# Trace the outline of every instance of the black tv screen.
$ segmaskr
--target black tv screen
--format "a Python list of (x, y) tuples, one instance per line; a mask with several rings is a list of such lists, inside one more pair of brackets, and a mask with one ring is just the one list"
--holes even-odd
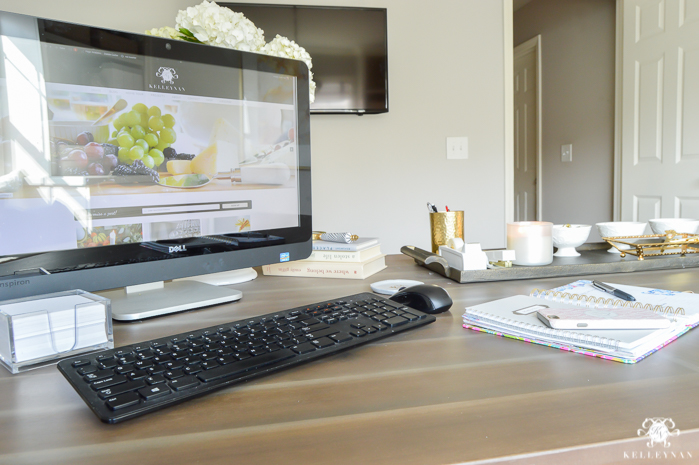
[(326, 7), (240, 3), (219, 3), (235, 11), (242, 13), (264, 32), (266, 41), (271, 41), (278, 34), (293, 40), (305, 49), (312, 57), (314, 79), (317, 85), (315, 100), (310, 107), (311, 113), (383, 113), (388, 111), (387, 11), (383, 8)]

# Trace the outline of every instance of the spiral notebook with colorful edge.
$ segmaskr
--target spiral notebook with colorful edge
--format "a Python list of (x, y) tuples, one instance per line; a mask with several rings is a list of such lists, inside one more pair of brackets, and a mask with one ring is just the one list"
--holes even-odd
[[(628, 302), (612, 299), (598, 291), (591, 291), (591, 281), (581, 280), (551, 290), (534, 289), (529, 296), (559, 303), (586, 307), (617, 306), (640, 306), (670, 316), (675, 322), (673, 331), (655, 331), (655, 338), (650, 331), (646, 337), (646, 341), (620, 351), (612, 350), (614, 345), (604, 344), (595, 349), (591, 339), (579, 340), (561, 340), (561, 336), (571, 332), (537, 328), (545, 325), (528, 321), (539, 330), (532, 334), (531, 328), (522, 322), (508, 325), (502, 317), (494, 316), (493, 320), (483, 321), (475, 321), (469, 317), (469, 308), (464, 315), (464, 328), (518, 340), (624, 363), (635, 363), (660, 349), (699, 324), (699, 295), (632, 286), (612, 285), (648, 300), (640, 303)], [(675, 303), (690, 304), (687, 311), (682, 308), (659, 304)], [(528, 296), (518, 296), (524, 300)], [(647, 295), (657, 296), (651, 299)], [(501, 309), (497, 313), (504, 313)]]
[(534, 289), (530, 292), (530, 296), (536, 297), (557, 302), (564, 302), (589, 307), (593, 306), (600, 307), (640, 307), (681, 320), (692, 326), (699, 321), (699, 294), (628, 285), (607, 283), (613, 287), (623, 291), (635, 297), (637, 301), (626, 301), (615, 298), (593, 286), (591, 280), (580, 280), (549, 290)]
[(669, 339), (653, 349), (637, 357), (625, 357), (594, 351), (596, 350), (582, 348), (571, 345), (566, 345), (543, 341), (501, 332), (472, 325), (466, 324), (463, 325), (464, 328), (510, 339), (537, 344), (566, 351), (597, 358), (629, 364), (634, 364), (664, 347), (694, 327), (688, 327), (680, 333)]

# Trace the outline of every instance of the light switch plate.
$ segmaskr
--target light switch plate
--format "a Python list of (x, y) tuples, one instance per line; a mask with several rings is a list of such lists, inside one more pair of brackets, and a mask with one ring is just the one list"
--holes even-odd
[(566, 144), (561, 146), (561, 161), (564, 162), (572, 162), (572, 144)]
[(447, 159), (468, 159), (468, 137), (447, 137)]

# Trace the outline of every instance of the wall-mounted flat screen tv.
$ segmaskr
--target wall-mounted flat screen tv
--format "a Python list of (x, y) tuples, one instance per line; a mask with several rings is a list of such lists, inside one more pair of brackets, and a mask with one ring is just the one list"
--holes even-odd
[(293, 40), (306, 49), (312, 58), (314, 79), (317, 85), (315, 100), (310, 107), (311, 113), (383, 113), (388, 111), (387, 8), (326, 7), (240, 3), (228, 2), (220, 4), (244, 15), (264, 31), (266, 42), (270, 41), (278, 34)]

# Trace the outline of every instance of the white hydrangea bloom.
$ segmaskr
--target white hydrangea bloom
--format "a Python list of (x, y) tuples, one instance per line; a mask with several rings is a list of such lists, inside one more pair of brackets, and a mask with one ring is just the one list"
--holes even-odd
[(182, 28), (191, 32), (197, 40), (205, 44), (235, 49), (245, 51), (258, 51), (265, 45), (264, 32), (256, 26), (241, 13), (237, 13), (227, 8), (221, 7), (215, 3), (204, 0), (201, 4), (179, 11), (176, 17), (176, 26), (178, 30)]
[(310, 103), (314, 102), (316, 85), (313, 79), (313, 74), (310, 70), (312, 69), (312, 60), (310, 54), (302, 47), (293, 41), (278, 34), (274, 39), (262, 47), (259, 53), (275, 56), (299, 60), (303, 61), (309, 68), (309, 93)]
[(161, 28), (155, 28), (145, 31), (145, 34), (164, 38), (168, 39), (172, 39), (181, 40), (180, 35), (176, 28), (170, 27), (163, 27)]
[[(167, 27), (146, 31), (146, 34), (172, 39), (198, 41), (204, 44), (260, 53), (304, 61), (310, 70), (312, 66), (311, 57), (304, 48), (288, 38), (278, 35), (269, 43), (265, 45), (264, 31), (258, 28), (241, 13), (234, 12), (228, 8), (221, 7), (214, 2), (204, 0), (201, 4), (179, 11), (176, 17), (176, 28)], [(315, 99), (316, 84), (313, 80), (313, 73), (309, 71), (309, 95), (311, 104)]]

